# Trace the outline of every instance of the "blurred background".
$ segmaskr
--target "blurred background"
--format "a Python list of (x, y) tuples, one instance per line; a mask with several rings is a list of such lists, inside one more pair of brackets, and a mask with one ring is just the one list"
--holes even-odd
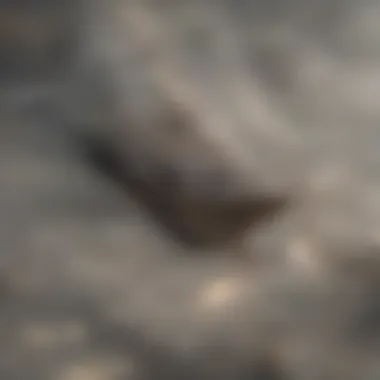
[(0, 0), (0, 378), (6, 380), (374, 380), (380, 378), (380, 25), (380, 5), (377, 1), (325, 0), (104, 0)]

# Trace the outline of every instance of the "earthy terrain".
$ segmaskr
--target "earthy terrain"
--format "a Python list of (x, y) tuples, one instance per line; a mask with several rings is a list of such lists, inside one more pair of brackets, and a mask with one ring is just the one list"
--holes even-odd
[(373, 380), (380, 378), (380, 126), (380, 95), (379, 5), (372, 1), (210, 0), (139, 0), (7, 1), (0, 1), (0, 305), (0, 379), (31, 380), (214, 380)]

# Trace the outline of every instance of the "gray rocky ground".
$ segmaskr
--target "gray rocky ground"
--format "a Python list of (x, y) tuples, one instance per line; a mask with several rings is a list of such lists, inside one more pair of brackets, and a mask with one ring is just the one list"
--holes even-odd
[(145, 380), (206, 379), (372, 380), (380, 378), (380, 255), (380, 172), (379, 167), (380, 119), (378, 29), (379, 5), (374, 1), (238, 1), (124, 0), (64, 2), (5, 0), (0, 1), (1, 98), (0, 103), (0, 379), (33, 380)]

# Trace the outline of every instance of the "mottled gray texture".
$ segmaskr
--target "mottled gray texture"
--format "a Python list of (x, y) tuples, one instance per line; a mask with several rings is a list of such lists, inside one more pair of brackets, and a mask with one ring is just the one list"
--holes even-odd
[[(7, 52), (7, 64), (1, 65), (0, 144), (0, 262), (1, 273), (0, 354), (0, 378), (22, 380), (214, 380), (372, 380), (380, 377), (380, 234), (380, 174), (379, 163), (380, 121), (379, 5), (375, 1), (193, 0), (70, 1), (66, 12), (51, 1), (0, 1), (0, 19), (6, 14), (12, 28), (0, 28), (0, 52)], [(14, 31), (20, 30), (20, 14), (37, 15), (59, 31), (39, 45)], [(158, 223), (165, 213), (199, 244), (196, 248), (181, 240), (174, 228)], [(130, 189), (135, 180), (143, 181), (136, 188), (146, 196), (144, 202)], [(45, 53), (52, 47), (62, 52), (62, 62)], [(161, 206), (154, 218), (146, 199)]]

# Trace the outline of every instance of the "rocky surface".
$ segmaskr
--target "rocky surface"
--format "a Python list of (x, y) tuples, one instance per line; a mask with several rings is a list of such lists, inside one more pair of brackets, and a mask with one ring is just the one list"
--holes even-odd
[[(8, 16), (0, 31), (0, 50), (7, 53), (2, 70), (0, 142), (0, 378), (23, 380), (157, 380), (161, 379), (370, 380), (380, 377), (380, 267), (379, 244), (380, 208), (379, 101), (378, 4), (368, 1), (227, 1), (67, 1), (67, 13), (52, 1), (0, 1), (0, 17)], [(57, 33), (44, 29), (50, 43), (36, 45), (28, 39), (31, 18), (38, 27), (49, 24)], [(62, 52), (62, 57), (50, 55), (51, 49)]]

